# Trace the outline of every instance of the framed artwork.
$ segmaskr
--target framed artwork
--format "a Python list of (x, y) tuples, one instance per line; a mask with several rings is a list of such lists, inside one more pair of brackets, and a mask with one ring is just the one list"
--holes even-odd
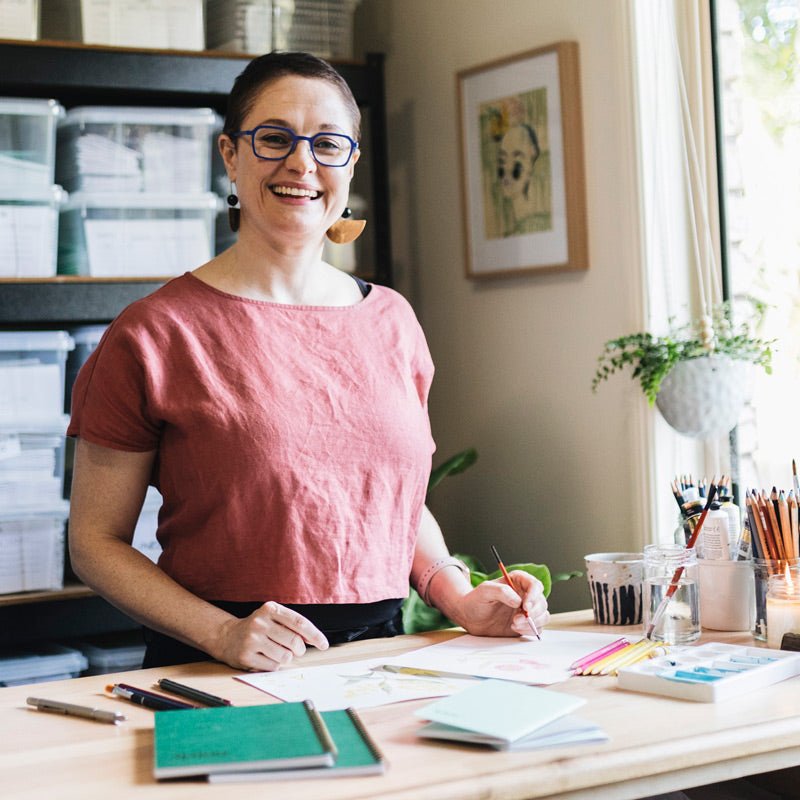
[(467, 277), (494, 278), (525, 273), (588, 269), (588, 255), (578, 45), (574, 42), (561, 42), (462, 71), (457, 74), (461, 139), (464, 220), (467, 237)]

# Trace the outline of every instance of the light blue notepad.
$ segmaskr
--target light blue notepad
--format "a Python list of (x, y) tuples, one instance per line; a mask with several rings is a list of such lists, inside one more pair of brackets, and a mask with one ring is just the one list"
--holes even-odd
[(511, 743), (572, 712), (585, 703), (585, 699), (560, 692), (512, 682), (489, 679), (477, 683), (457, 693), (436, 701), (417, 710), (415, 714), (424, 719), (495, 739), (499, 742)]

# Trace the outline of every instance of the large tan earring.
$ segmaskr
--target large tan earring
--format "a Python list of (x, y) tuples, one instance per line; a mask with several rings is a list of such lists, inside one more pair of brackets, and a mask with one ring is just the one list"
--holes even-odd
[(329, 240), (337, 244), (344, 244), (352, 242), (360, 236), (366, 225), (366, 220), (352, 220), (348, 218), (353, 214), (350, 208), (346, 207), (343, 211), (342, 218), (336, 222), (327, 230), (326, 235)]

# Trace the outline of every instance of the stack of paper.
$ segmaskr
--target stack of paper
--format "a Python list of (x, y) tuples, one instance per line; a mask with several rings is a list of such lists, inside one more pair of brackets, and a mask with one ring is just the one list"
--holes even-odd
[(206, 144), (203, 139), (174, 136), (162, 131), (155, 130), (144, 135), (142, 145), (144, 180), (144, 191), (161, 193), (202, 192), (207, 190), (205, 183), (206, 169), (204, 163)]
[(417, 710), (416, 715), (431, 722), (418, 730), (418, 736), (488, 745), (497, 749), (527, 749), (591, 741), (603, 741), (608, 738), (604, 731), (594, 724), (567, 715), (585, 703), (585, 699), (563, 693), (510, 682), (488, 679)]
[(62, 497), (62, 478), (58, 461), (64, 441), (63, 436), (46, 432), (32, 433), (23, 432), (13, 433), (6, 432), (1, 433), (3, 445), (0, 455), (0, 508), (7, 510), (24, 508), (51, 507), (60, 504)]
[(379, 773), (386, 767), (383, 756), (368, 734), (356, 712), (351, 709), (320, 713), (310, 701), (245, 707), (228, 706), (173, 712), (156, 712), (155, 719), (154, 774), (158, 779), (188, 776), (206, 776), (211, 782), (237, 782), (270, 780), (282, 778), (317, 777)]
[(64, 524), (66, 513), (54, 515), (30, 516), (24, 519), (5, 519), (0, 516), (0, 593), (53, 589), (63, 588), (64, 552)]

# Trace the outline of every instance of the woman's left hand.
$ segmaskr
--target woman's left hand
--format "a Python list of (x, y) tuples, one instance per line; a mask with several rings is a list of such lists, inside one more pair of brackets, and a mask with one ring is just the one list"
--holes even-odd
[(538, 632), (550, 620), (541, 582), (527, 572), (516, 570), (509, 573), (518, 591), (510, 587), (503, 578), (483, 582), (459, 599), (457, 620), (470, 634), (482, 636), (534, 635), (529, 619), (522, 613), (522, 607), (526, 608)]

